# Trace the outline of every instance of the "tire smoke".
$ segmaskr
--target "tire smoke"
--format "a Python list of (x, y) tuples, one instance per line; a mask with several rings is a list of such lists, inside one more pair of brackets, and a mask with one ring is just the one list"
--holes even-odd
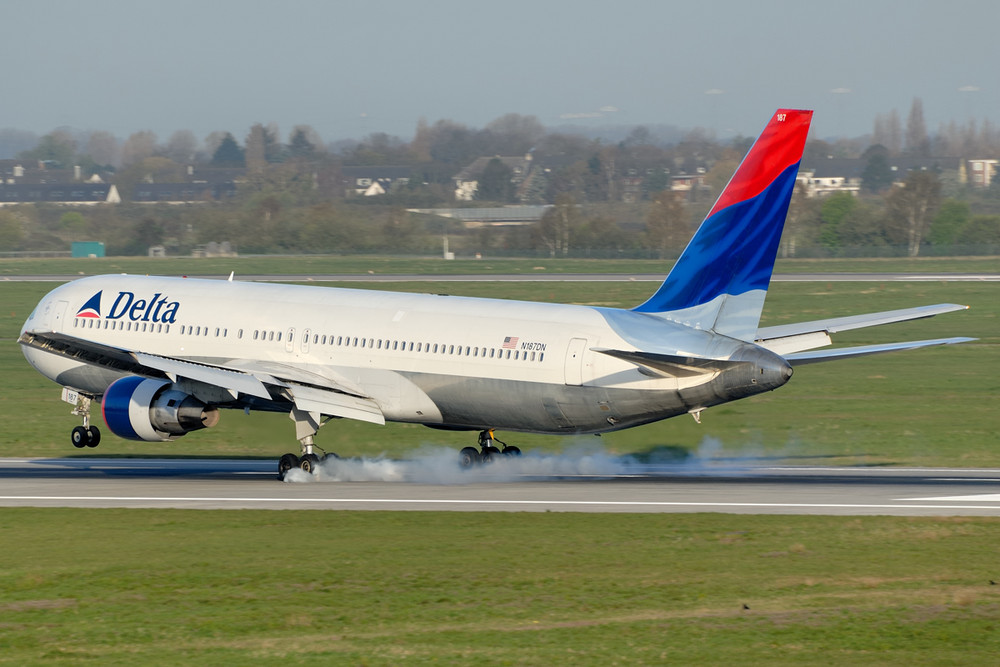
[(391, 459), (383, 457), (330, 458), (324, 459), (312, 474), (298, 469), (290, 470), (283, 479), (286, 483), (335, 482), (386, 482), (449, 485), (588, 477), (652, 476), (667, 474), (706, 474), (724, 471), (731, 474), (736, 470), (751, 471), (755, 465), (751, 459), (728, 457), (718, 460), (723, 448), (720, 442), (707, 437), (695, 451), (685, 456), (668, 458), (656, 455), (618, 455), (607, 452), (603, 447), (590, 444), (573, 445), (561, 452), (527, 452), (519, 456), (502, 456), (492, 462), (463, 469), (459, 464), (458, 452), (452, 448), (425, 446), (403, 459)]

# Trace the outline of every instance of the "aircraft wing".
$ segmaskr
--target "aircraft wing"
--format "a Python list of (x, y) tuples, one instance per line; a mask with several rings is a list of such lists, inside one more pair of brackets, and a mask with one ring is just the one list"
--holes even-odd
[(194, 363), (177, 359), (132, 351), (131, 355), (143, 366), (161, 371), (174, 381), (181, 377), (217, 386), (227, 390), (236, 398), (238, 393), (244, 393), (270, 401), (271, 397), (261, 380), (249, 374), (209, 365)]
[[(796, 353), (832, 344), (830, 334), (855, 329), (925, 318), (940, 314), (967, 309), (968, 306), (953, 304), (937, 304), (875, 313), (759, 328), (756, 337), (757, 344), (791, 360)], [(851, 354), (835, 355), (833, 350), (822, 355), (813, 355), (815, 361), (850, 356), (859, 356), (859, 354)], [(886, 346), (869, 346), (870, 351), (860, 354), (872, 354), (876, 352), (909, 348), (891, 347), (877, 350), (873, 348)], [(917, 341), (913, 343), (890, 344), (922, 348), (927, 341)], [(955, 342), (964, 342), (971, 339), (941, 339)], [(799, 355), (800, 360), (806, 358)]]
[(166, 377), (175, 382), (182, 378), (225, 390), (236, 400), (240, 393), (268, 401), (286, 399), (303, 411), (384, 424), (385, 420), (377, 403), (346, 381), (342, 383), (330, 378), (329, 374), (321, 375), (285, 365), (277, 365), (266, 369), (229, 367), (207, 363), (198, 363), (176, 358), (149, 354), (139, 351), (101, 345), (62, 334), (26, 334), (19, 339), (20, 344), (87, 361), (92, 364), (134, 374), (155, 377)]

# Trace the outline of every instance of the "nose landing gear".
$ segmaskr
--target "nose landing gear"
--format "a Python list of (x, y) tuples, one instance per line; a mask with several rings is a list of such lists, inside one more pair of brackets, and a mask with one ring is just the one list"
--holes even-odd
[(83, 425), (72, 428), (71, 435), (71, 441), (74, 447), (81, 448), (88, 447), (92, 448), (98, 446), (101, 440), (101, 435), (99, 429), (95, 426), (90, 425), (90, 418), (91, 398), (77, 393), (74, 410), (70, 413), (82, 417)]

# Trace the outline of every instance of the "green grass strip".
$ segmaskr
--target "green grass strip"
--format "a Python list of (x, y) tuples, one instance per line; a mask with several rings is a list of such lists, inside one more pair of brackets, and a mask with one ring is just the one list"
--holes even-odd
[(0, 515), (0, 664), (221, 664), (503, 664), (526, 665), (577, 664), (993, 664), (1000, 651), (1000, 584), (999, 519), (700, 515), (593, 515), (566, 513), (462, 513), (7, 509)]

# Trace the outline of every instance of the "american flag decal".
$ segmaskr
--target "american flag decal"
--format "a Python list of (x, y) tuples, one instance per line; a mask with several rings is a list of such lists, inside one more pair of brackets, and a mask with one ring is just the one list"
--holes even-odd
[(511, 337), (509, 336), (504, 338), (504, 341), (502, 347), (504, 349), (515, 349), (519, 341), (519, 337)]

